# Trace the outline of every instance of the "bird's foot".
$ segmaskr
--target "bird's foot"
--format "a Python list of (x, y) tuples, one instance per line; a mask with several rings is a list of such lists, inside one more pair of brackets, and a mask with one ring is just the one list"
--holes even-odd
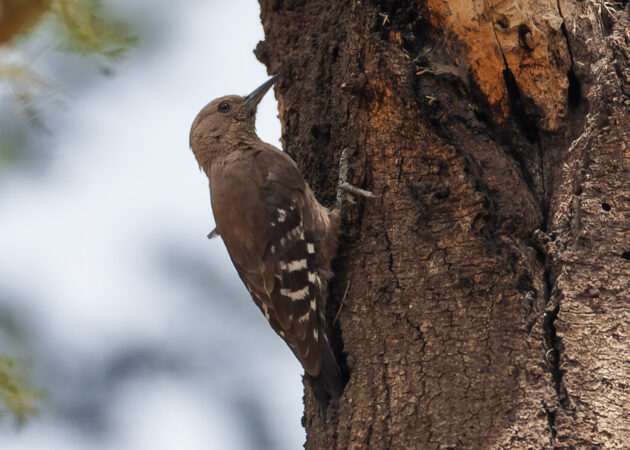
[(208, 239), (212, 239), (218, 237), (220, 235), (217, 229), (218, 228), (214, 228), (207, 236)]
[(379, 198), (381, 195), (362, 189), (347, 182), (348, 171), (349, 167), (349, 158), (353, 149), (347, 146), (342, 152), (339, 164), (339, 174), (336, 198), (336, 208), (341, 209), (346, 198), (346, 194), (349, 193), (368, 198)]

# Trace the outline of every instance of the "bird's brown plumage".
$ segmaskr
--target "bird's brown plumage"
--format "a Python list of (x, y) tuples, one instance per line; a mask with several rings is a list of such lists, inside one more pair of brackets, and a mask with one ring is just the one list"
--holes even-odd
[(255, 131), (255, 106), (262, 96), (259, 89), (247, 97), (229, 96), (215, 100), (204, 107), (195, 120), (191, 129), (190, 144), (198, 162), (209, 178), (212, 207), (218, 233), (222, 237), (232, 261), (245, 285), (274, 330), (285, 340), (309, 375), (315, 379), (324, 376), (323, 385), (329, 396), (336, 400), (342, 392), (339, 369), (327, 339), (324, 312), (331, 270), (330, 265), (336, 251), (339, 222), (339, 211), (331, 211), (320, 205), (292, 159), (284, 153), (259, 139)]

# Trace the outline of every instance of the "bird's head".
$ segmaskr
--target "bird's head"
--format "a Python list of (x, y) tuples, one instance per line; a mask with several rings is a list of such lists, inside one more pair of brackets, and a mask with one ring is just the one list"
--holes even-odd
[(242, 141), (257, 139), (255, 129), (255, 117), (258, 104), (277, 79), (277, 75), (271, 78), (245, 97), (234, 95), (230, 95), (218, 98), (212, 101), (201, 110), (193, 122), (190, 133), (190, 145), (200, 166), (204, 167), (220, 154), (231, 150), (233, 146), (237, 145)]

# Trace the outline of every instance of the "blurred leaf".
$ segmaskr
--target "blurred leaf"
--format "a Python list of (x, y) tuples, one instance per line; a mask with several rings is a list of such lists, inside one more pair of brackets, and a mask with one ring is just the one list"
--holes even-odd
[(137, 43), (137, 39), (131, 32), (130, 26), (126, 23), (109, 16), (102, 9), (101, 2), (94, 0), (52, 0), (50, 7), (59, 26), (59, 31), (63, 39), (65, 51), (87, 55), (91, 54), (100, 55), (110, 58), (117, 58), (123, 55), (125, 51)]
[(0, 64), (0, 80), (3, 79), (9, 82), (15, 86), (16, 90), (21, 91), (27, 88), (37, 87), (40, 88), (50, 88), (50, 84), (43, 78), (27, 66), (23, 64), (8, 63), (10, 64)]
[(5, 413), (9, 413), (21, 421), (37, 413), (37, 403), (42, 400), (45, 396), (43, 392), (31, 386), (27, 378), (27, 369), (25, 365), (5, 356), (0, 356), (0, 400), (4, 405), (6, 409), (3, 409), (0, 404), (0, 414)]
[(30, 126), (41, 131), (47, 131), (41, 119), (36, 107), (36, 99), (41, 98), (46, 95), (51, 95), (58, 89), (50, 82), (45, 79), (26, 65), (14, 63), (4, 64), (0, 63), (0, 82), (5, 82), (12, 92), (14, 98), (18, 103), (25, 119)]

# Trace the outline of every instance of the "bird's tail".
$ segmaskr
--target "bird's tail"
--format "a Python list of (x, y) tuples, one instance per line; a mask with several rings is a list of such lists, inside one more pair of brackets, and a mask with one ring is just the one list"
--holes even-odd
[(320, 373), (314, 377), (310, 376), (312, 389), (320, 407), (320, 410), (324, 423), (326, 418), (326, 410), (331, 399), (335, 408), (336, 408), (343, 391), (343, 387), (340, 369), (327, 337), (325, 333), (321, 330), (318, 337), (321, 362), (321, 366)]

